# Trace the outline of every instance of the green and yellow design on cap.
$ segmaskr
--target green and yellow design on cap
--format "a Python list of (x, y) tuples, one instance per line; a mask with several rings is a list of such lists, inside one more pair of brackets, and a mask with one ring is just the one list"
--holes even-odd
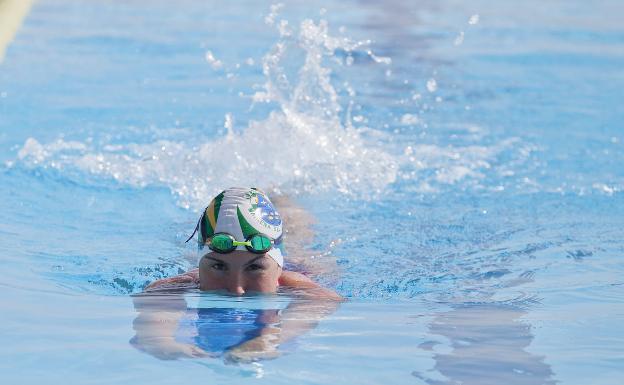
[(221, 205), (223, 199), (226, 192), (222, 192), (213, 199), (205, 210), (200, 220), (200, 237), (198, 237), (198, 242), (203, 246), (208, 238), (214, 235)]

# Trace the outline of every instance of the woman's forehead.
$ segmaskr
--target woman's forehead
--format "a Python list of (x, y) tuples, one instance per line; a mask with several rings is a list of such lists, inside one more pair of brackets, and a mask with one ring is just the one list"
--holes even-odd
[(218, 260), (230, 264), (244, 264), (249, 262), (253, 260), (260, 261), (271, 259), (265, 254), (256, 254), (249, 252), (240, 250), (236, 250), (230, 253), (223, 254), (212, 252), (205, 255), (204, 258), (210, 258), (208, 259)]

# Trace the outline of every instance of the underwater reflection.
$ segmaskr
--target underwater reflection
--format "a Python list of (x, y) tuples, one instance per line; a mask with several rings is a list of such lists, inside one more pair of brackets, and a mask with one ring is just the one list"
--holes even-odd
[(200, 293), (178, 292), (168, 293), (144, 293), (133, 296), (134, 307), (138, 314), (133, 323), (135, 335), (130, 341), (131, 345), (141, 351), (163, 360), (171, 360), (181, 358), (221, 358), (227, 363), (242, 363), (274, 358), (289, 350), (289, 346), (296, 337), (316, 327), (319, 321), (336, 310), (340, 303), (330, 300), (302, 298), (282, 295), (277, 296), (263, 295), (240, 297)]
[[(520, 306), (505, 304), (485, 304), (456, 305), (451, 311), (437, 315), (428, 327), (432, 334), (446, 337), (452, 350), (447, 353), (435, 353), (433, 357), (435, 361), (434, 369), (445, 377), (445, 379), (434, 379), (422, 373), (411, 373), (429, 384), (439, 384), (520, 385), (555, 384), (550, 366), (544, 362), (544, 357), (533, 354), (525, 350), (532, 343), (531, 325), (520, 319), (527, 311)], [(437, 341), (421, 344), (424, 350), (436, 350)]]

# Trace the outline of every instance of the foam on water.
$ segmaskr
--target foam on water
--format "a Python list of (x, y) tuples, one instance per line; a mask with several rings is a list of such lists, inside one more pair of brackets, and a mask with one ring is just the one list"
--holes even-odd
[[(419, 179), (419, 189), (424, 192), (435, 190), (431, 183), (452, 184), (462, 180), (483, 178), (480, 169), (489, 167), (489, 161), (497, 152), (496, 148), (472, 147), (456, 148), (427, 145), (397, 149), (388, 133), (368, 127), (352, 125), (351, 108), (353, 100), (341, 101), (332, 81), (332, 71), (327, 63), (337, 64), (341, 68), (348, 68), (354, 62), (340, 59), (346, 54), (347, 59), (355, 55), (366, 56), (379, 65), (391, 64), (391, 59), (375, 55), (368, 47), (371, 41), (354, 41), (348, 38), (330, 36), (327, 21), (304, 20), (298, 28), (291, 28), (286, 20), (276, 21), (278, 8), (274, 8), (265, 21), (279, 30), (280, 37), (261, 61), (265, 82), (251, 97), (254, 104), (267, 103), (275, 107), (265, 120), (253, 121), (243, 130), (235, 130), (231, 113), (226, 115), (225, 124), (226, 132), (224, 136), (209, 138), (198, 133), (197, 138), (178, 140), (160, 140), (146, 144), (96, 144), (91, 141), (66, 141), (62, 138), (42, 145), (36, 138), (28, 138), (18, 154), (19, 160), (30, 167), (64, 169), (69, 177), (75, 170), (136, 187), (155, 185), (168, 187), (178, 198), (178, 202), (184, 207), (200, 207), (206, 199), (228, 185), (259, 185), (290, 194), (336, 191), (363, 199), (375, 196), (398, 179)], [(294, 75), (287, 68), (297, 62), (292, 58), (298, 54), (304, 60)], [(212, 67), (218, 62), (220, 67), (224, 65), (208, 50), (206, 57)], [(414, 114), (409, 123), (418, 122), (418, 117)]]

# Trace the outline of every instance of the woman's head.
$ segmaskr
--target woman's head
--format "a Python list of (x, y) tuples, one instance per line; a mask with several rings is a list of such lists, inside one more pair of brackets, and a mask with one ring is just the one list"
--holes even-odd
[[(205, 290), (226, 289), (236, 294), (252, 291), (275, 292), (283, 261), (282, 251), (275, 246), (280, 246), (282, 235), (282, 223), (281, 218), (266, 194), (255, 188), (229, 188), (215, 197), (204, 211), (197, 226), (200, 257), (200, 289)], [(262, 248), (252, 247), (262, 243), (261, 239), (265, 239), (266, 253)], [(222, 247), (226, 242), (230, 247)], [(259, 233), (266, 237), (258, 237)], [(271, 241), (269, 245), (267, 238)]]

